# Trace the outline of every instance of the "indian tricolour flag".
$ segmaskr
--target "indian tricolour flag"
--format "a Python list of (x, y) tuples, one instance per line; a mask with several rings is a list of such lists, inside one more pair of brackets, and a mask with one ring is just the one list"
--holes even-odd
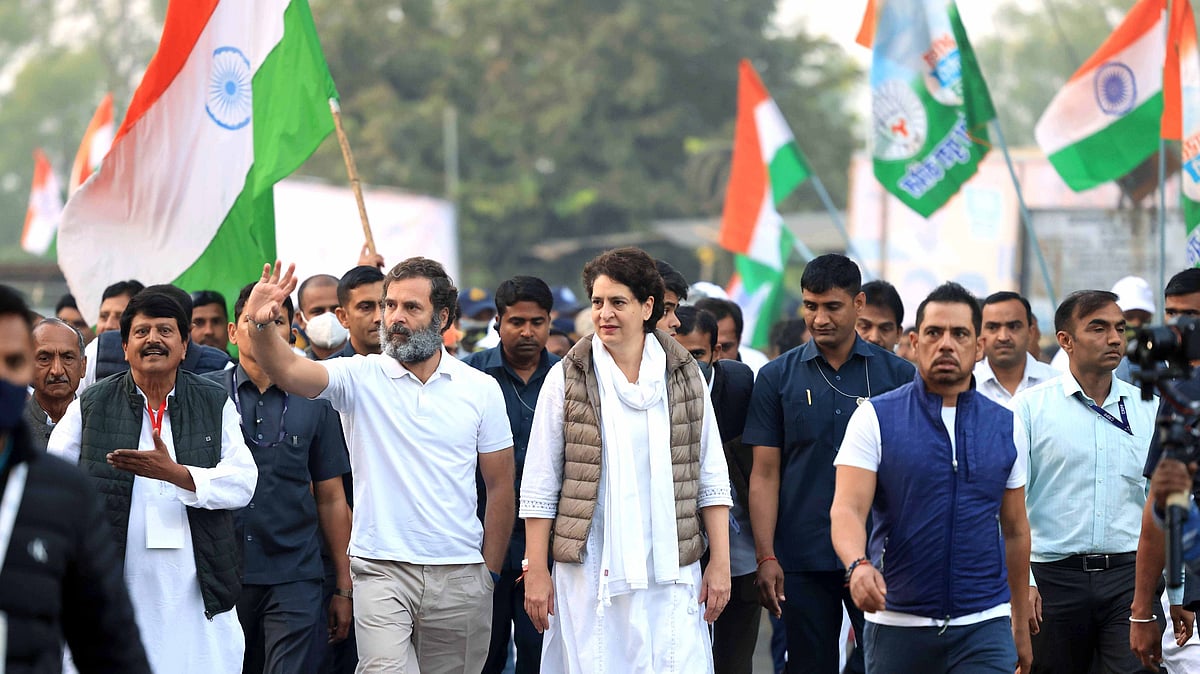
[(1035, 127), (1036, 141), (1067, 185), (1079, 192), (1119, 178), (1131, 171), (1158, 149), (1160, 120), (1163, 110), (1163, 66), (1165, 54), (1166, 23), (1163, 0), (1140, 0), (1110, 36), (1068, 81), (1053, 99)]
[(27, 213), (21, 240), (22, 248), (27, 252), (37, 255), (44, 255), (49, 249), (53, 241), (63, 210), (63, 201), (59, 183), (53, 172), (51, 164), (41, 149), (36, 149), (33, 154), (35, 165)]
[(188, 290), (216, 289), (231, 300), (242, 286), (257, 279), (264, 263), (276, 257), (272, 185), (296, 169), (334, 128), (328, 100), (336, 95), (306, 0), (173, 0), (168, 7), (162, 39), (98, 173), (72, 196), (65, 210), (58, 243), (58, 262), (85, 316), (96, 316), (104, 287), (117, 279), (135, 278), (146, 284), (173, 283)]
[(68, 183), (68, 192), (73, 194), (97, 169), (110, 148), (115, 134), (113, 107), (113, 97), (110, 93), (105, 95), (87, 127), (74, 161)]
[(1188, 264), (1196, 267), (1200, 262), (1200, 51), (1197, 47), (1197, 35), (1195, 21), (1189, 0), (1176, 0), (1172, 6), (1168, 44), (1168, 56), (1164, 70), (1162, 138), (1181, 141), (1182, 156), (1181, 187), (1181, 204), (1186, 232), (1186, 252)]
[(742, 306), (744, 317), (743, 342), (759, 349), (766, 345), (772, 321), (778, 317), (785, 263), (793, 246), (793, 236), (785, 227), (777, 206), (808, 178), (811, 172), (781, 112), (747, 59), (739, 63), (738, 103), (730, 180), (727, 188), (720, 233), (720, 245), (735, 254), (736, 275), (730, 286), (730, 296)]

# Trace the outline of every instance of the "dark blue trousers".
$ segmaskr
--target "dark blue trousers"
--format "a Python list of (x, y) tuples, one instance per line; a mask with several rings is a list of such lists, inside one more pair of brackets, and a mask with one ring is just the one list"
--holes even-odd
[(243, 672), (258, 674), (302, 674), (313, 671), (307, 660), (313, 634), (312, 626), (320, 613), (322, 590), (320, 581), (315, 579), (271, 585), (244, 585), (237, 603), (237, 613), (244, 632), (246, 644)]
[(522, 572), (518, 570), (505, 569), (496, 583), (493, 595), (492, 631), (488, 657), (483, 668), (483, 674), (499, 674), (504, 671), (509, 652), (510, 639), (515, 642), (517, 653), (515, 667), (516, 674), (536, 674), (540, 669), (542, 645), (542, 635), (537, 632), (524, 608), (524, 584), (516, 582)]
[[(838, 674), (842, 619), (842, 607), (846, 608), (857, 637), (863, 633), (863, 614), (854, 604), (844, 584), (843, 573), (839, 571), (786, 573), (784, 593), (787, 600), (781, 605), (787, 634), (787, 674)], [(844, 670), (849, 674), (862, 674), (864, 670), (862, 648), (855, 648)]]
[(1012, 674), (1017, 664), (1017, 656), (1012, 634), (1010, 617), (1001, 617), (970, 625), (946, 627), (895, 627), (867, 622), (864, 637), (866, 672), (870, 674)]

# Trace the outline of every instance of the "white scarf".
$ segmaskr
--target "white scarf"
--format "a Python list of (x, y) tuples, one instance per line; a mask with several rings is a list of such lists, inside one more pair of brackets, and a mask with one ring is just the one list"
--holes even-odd
[[(646, 564), (646, 543), (649, 539), (653, 557), (656, 584), (679, 582), (678, 544), (670, 438), (670, 421), (666, 385), (666, 353), (655, 337), (647, 334), (640, 365), (637, 384), (629, 382), (599, 338), (593, 336), (592, 347), (593, 362), (599, 386), (603, 450), (606, 459), (602, 477), (605, 487), (601, 565), (598, 594), (600, 612), (611, 603), (610, 596), (648, 587)], [(649, 452), (650, 504), (641, 504), (637, 483), (636, 452)], [(648, 447), (634, 447), (628, 429), (634, 424), (645, 424), (648, 432)], [(650, 507), (651, 533), (643, 530), (644, 507)]]

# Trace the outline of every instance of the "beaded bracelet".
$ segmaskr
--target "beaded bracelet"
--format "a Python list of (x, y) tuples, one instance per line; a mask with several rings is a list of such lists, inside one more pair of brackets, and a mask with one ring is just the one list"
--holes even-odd
[(864, 564), (870, 566), (872, 561), (867, 557), (863, 556), (856, 559), (847, 567), (844, 578), (845, 584), (848, 588), (853, 571), (860, 565)]

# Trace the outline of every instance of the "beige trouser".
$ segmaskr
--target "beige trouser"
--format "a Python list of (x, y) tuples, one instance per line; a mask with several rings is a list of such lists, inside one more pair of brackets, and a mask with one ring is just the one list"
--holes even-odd
[(383, 672), (391, 674), (479, 674), (488, 655), (494, 583), (484, 563), (428, 566), (350, 557), (354, 596), (355, 633), (359, 659), (356, 674)]

